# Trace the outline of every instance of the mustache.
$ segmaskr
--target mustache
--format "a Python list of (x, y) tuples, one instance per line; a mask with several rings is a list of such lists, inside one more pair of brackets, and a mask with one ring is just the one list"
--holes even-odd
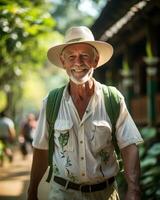
[(90, 67), (86, 65), (79, 65), (81, 66), (76, 65), (74, 66), (70, 69), (75, 70), (79, 70), (90, 69)]

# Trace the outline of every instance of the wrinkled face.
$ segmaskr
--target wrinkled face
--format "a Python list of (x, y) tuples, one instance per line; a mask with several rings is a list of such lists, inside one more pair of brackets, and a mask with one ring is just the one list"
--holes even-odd
[(86, 82), (92, 77), (94, 69), (97, 65), (99, 58), (97, 51), (96, 52), (95, 48), (88, 44), (84, 43), (79, 43), (81, 44), (76, 44), (70, 45), (64, 48), (61, 55), (61, 61), (67, 73), (72, 81), (77, 84), (82, 84)]

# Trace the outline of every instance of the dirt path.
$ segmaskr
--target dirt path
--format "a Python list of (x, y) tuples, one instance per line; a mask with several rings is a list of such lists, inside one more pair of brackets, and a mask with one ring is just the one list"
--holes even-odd
[[(26, 200), (26, 195), (29, 181), (31, 164), (32, 160), (32, 154), (30, 154), (24, 161), (22, 158), (19, 152), (17, 151), (16, 150), (15, 157), (13, 163), (9, 164), (11, 163), (5, 162), (5, 163), (3, 167), (0, 167), (0, 200)], [(49, 186), (45, 181), (45, 175), (39, 187), (39, 200), (46, 200)]]

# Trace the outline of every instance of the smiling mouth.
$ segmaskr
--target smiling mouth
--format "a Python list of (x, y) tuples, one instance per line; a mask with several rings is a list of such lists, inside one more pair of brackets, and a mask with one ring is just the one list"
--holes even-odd
[(76, 73), (79, 73), (88, 71), (88, 68), (78, 68), (80, 69), (76, 68), (73, 68), (72, 71)]
[(74, 69), (71, 71), (78, 73), (86, 71), (88, 69)]

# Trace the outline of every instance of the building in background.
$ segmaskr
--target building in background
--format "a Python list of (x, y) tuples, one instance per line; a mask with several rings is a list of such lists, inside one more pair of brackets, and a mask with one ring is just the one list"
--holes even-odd
[(128, 107), (134, 119), (139, 126), (149, 125), (153, 126), (156, 125), (160, 125), (160, 0), (147, 0), (137, 1), (139, 0), (122, 1), (110, 0), (106, 5), (97, 19), (91, 28), (92, 31), (96, 39), (109, 42), (114, 46), (114, 55), (110, 61), (104, 67), (99, 70), (97, 69), (95, 73), (96, 78), (102, 82), (118, 86), (126, 97)]

